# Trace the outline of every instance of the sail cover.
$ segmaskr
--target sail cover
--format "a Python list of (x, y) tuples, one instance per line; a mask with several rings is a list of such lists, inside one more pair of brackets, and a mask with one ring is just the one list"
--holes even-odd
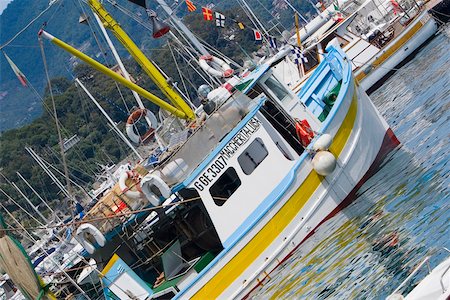
[(144, 0), (129, 0), (129, 1), (145, 8), (146, 8), (146, 1)]

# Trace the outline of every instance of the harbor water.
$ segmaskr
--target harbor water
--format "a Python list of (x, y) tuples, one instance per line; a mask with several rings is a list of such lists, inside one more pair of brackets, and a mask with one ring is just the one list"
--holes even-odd
[[(450, 174), (449, 156), (450, 114), (450, 28), (446, 27), (419, 52), (414, 59), (401, 68), (370, 96), (372, 100), (394, 131), (402, 144), (397, 151), (388, 157), (379, 171), (361, 187), (356, 201), (319, 228), (312, 238), (298, 248), (291, 257), (269, 275), (269, 279), (250, 296), (255, 299), (385, 299), (408, 275), (417, 264), (428, 254), (435, 253), (430, 264), (435, 267), (446, 255), (442, 247), (450, 248), (450, 198), (449, 194)], [(415, 281), (425, 274), (419, 273)]]

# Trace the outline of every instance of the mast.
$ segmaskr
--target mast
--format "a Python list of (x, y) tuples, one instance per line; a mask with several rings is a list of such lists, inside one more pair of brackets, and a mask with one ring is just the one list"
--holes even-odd
[(27, 202), (32, 208), (39, 216), (44, 222), (44, 224), (48, 224), (49, 222), (47, 219), (37, 208), (31, 201), (20, 189), (14, 182), (11, 182), (12, 185), (20, 194)]
[(209, 53), (207, 50), (203, 45), (193, 34), (184, 24), (185, 23), (181, 22), (173, 12), (173, 11), (169, 5), (163, 0), (155, 0), (162, 8), (168, 15), (170, 17), (171, 23), (184, 33), (184, 37), (186, 37), (197, 49), (202, 55), (208, 55)]
[(115, 123), (109, 116), (107, 113), (101, 106), (98, 102), (86, 88), (77, 77), (75, 80), (78, 85), (83, 89), (88, 96), (107, 119), (109, 122), (113, 127), (113, 128), (119, 136), (127, 145), (138, 157), (141, 161), (145, 159), (139, 154), (135, 148), (119, 129), (117, 127)]
[(25, 183), (33, 192), (42, 202), (51, 212), (54, 215), (59, 219), (59, 218), (55, 213), (54, 211), (41, 196), (37, 192), (29, 183), (22, 175), (21, 173), (17, 171), (16, 174), (20, 177), (18, 178), (22, 179)]
[(185, 101), (181, 97), (170, 85), (164, 77), (153, 64), (142, 52), (121, 27), (105, 9), (98, 0), (89, 0), (88, 3), (94, 13), (98, 15), (98, 16), (105, 26), (107, 28), (111, 30), (116, 37), (124, 46), (127, 50), (148, 75), (152, 80), (165, 95), (171, 101), (173, 105), (184, 113), (188, 119), (195, 119), (195, 115), (193, 111)]
[[(80, 51), (53, 36), (45, 31), (41, 30), (39, 33), (39, 35), (49, 40), (56, 45), (85, 62), (97, 70), (108, 76), (114, 80), (133, 90), (134, 90), (142, 96), (148, 99), (157, 105), (171, 113), (180, 118), (187, 119), (191, 119), (195, 118), (195, 115), (191, 108), (179, 97), (187, 111), (185, 111), (168, 103), (157, 96), (151, 93), (134, 83), (126, 79), (122, 76), (100, 63), (86, 55)], [(162, 76), (160, 72), (157, 73)], [(149, 60), (145, 58), (147, 61)]]
[[(131, 81), (130, 75), (123, 64), (122, 60), (121, 59), (106, 30), (103, 24), (97, 15), (98, 14), (94, 14), (95, 19), (97, 22), (99, 26), (101, 31), (104, 36), (109, 47), (117, 63), (123, 74), (126, 79)], [(133, 90), (131, 90), (132, 93), (140, 109), (145, 109), (145, 107), (139, 95)], [(145, 118), (149, 127), (153, 126), (152, 125), (151, 122), (147, 116)]]
[(34, 151), (31, 147), (25, 147), (26, 150), (38, 164), (44, 171), (52, 180), (58, 187), (63, 193), (67, 198), (71, 199), (71, 195), (68, 192), (64, 187), (64, 186), (58, 179), (46, 166), (42, 161), (41, 159)]
[(18, 193), (23, 197), (32, 208), (39, 216), (44, 222), (44, 224), (48, 224), (49, 223), (47, 219), (37, 208), (31, 201), (21, 190), (15, 183), (10, 181), (3, 173), (0, 173), (3, 178), (11, 185), (15, 188)]

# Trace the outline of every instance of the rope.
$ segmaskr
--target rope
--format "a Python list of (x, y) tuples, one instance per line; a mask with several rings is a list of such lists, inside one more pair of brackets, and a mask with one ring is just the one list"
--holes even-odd
[(169, 49), (174, 62), (178, 73), (179, 73), (180, 78), (184, 88), (186, 95), (191, 103), (192, 103), (192, 99), (191, 99), (187, 88), (182, 74), (177, 61), (173, 52), (170, 41), (169, 40), (168, 45)]
[(51, 2), (47, 8), (40, 13), (33, 19), (23, 28), (17, 33), (9, 40), (7, 42), (0, 46), (0, 50), (7, 46), (12, 42), (21, 34), (27, 29), (38, 19), (46, 12), (50, 9), (52, 5), (58, 1), (58, 0), (54, 2)]

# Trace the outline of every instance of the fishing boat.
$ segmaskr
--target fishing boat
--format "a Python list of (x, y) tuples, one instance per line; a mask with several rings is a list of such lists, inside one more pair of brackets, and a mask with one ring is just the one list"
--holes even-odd
[[(387, 154), (400, 143), (354, 77), (351, 62), (338, 45), (330, 45), (322, 52), (323, 59), (297, 94), (274, 75), (274, 67), (279, 60), (274, 58), (239, 76), (226, 75), (222, 86), (207, 93), (202, 106), (194, 112), (181, 98), (153, 66), (98, 1), (90, 0), (89, 5), (107, 27), (111, 29), (170, 100), (170, 104), (145, 90), (45, 31), (41, 30), (40, 35), (171, 113), (165, 121), (156, 137), (165, 140), (165, 147), (159, 147), (147, 158), (138, 162), (121, 176), (118, 183), (78, 222), (75, 236), (85, 250), (83, 255), (94, 260), (83, 273), (91, 279), (93, 272), (99, 274), (106, 299), (158, 299), (171, 297), (205, 299), (246, 297), (257, 286), (302, 243), (313, 235), (318, 227), (352, 202), (360, 186), (377, 170)], [(223, 65), (211, 66), (226, 73)], [(282, 60), (288, 53), (282, 52), (276, 56)], [(158, 33), (166, 30), (161, 26)]]
[[(315, 18), (322, 21), (322, 26), (314, 31), (310, 30), (307, 35), (304, 30), (300, 32), (300, 36), (305, 35), (303, 56), (304, 60), (301, 65), (302, 73), (295, 72), (296, 68), (290, 59), (290, 64), (282, 64), (279, 71), (280, 75), (295, 92), (299, 91), (303, 83), (321, 60), (321, 54), (330, 42), (341, 46), (352, 63), (352, 69), (362, 88), (366, 91), (372, 91), (378, 87), (384, 78), (390, 74), (422, 45), (437, 32), (438, 26), (436, 21), (427, 8), (410, 1), (387, 1), (369, 0), (360, 5), (350, 2), (346, 2), (339, 13), (347, 18), (332, 18), (324, 21), (322, 15)], [(297, 35), (290, 38), (291, 44), (296, 43)], [(311, 23), (318, 23), (315, 19)]]

